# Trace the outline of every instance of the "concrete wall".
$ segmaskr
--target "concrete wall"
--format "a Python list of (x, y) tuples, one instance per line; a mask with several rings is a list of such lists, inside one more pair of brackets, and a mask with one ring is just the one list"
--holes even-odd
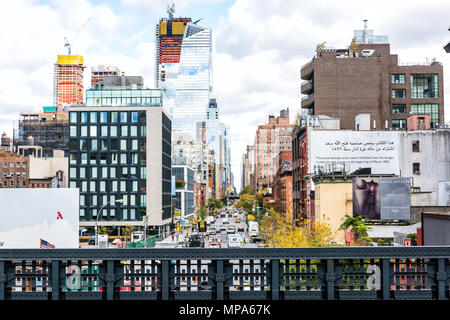
[[(437, 205), (438, 189), (438, 181), (450, 181), (450, 129), (439, 129), (437, 130), (422, 130), (403, 132), (400, 136), (400, 168), (402, 177), (412, 177), (412, 187), (420, 187), (421, 192), (431, 191), (430, 199), (425, 203), (428, 205)], [(412, 152), (412, 141), (419, 141), (419, 152)], [(413, 163), (420, 163), (420, 174), (413, 174)]]
[(29, 179), (43, 179), (55, 176), (57, 171), (62, 170), (68, 178), (68, 158), (64, 158), (64, 151), (61, 150), (62, 155), (56, 151), (61, 151), (55, 149), (53, 158), (38, 158), (30, 157), (30, 170)]
[(332, 229), (335, 234), (334, 239), (338, 242), (345, 242), (345, 238), (344, 231), (338, 231), (345, 215), (347, 214), (352, 216), (352, 182), (347, 183), (324, 183), (316, 184), (315, 189), (315, 215), (316, 221), (323, 221), (329, 223)]

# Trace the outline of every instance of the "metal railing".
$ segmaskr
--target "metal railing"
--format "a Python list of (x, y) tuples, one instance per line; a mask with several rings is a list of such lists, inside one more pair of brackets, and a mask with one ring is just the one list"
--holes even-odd
[(265, 248), (243, 249), (238, 248), (206, 249), (185, 248), (175, 249), (0, 249), (0, 300), (20, 299), (51, 299), (55, 300), (86, 299), (115, 300), (126, 299), (177, 300), (189, 299), (224, 300), (254, 299), (259, 300), (329, 300), (362, 299), (369, 300), (430, 299), (449, 300), (450, 262), (450, 247), (324, 247), (320, 248)]

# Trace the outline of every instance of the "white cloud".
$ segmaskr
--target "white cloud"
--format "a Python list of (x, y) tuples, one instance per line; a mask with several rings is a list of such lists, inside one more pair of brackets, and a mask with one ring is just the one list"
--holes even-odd
[[(219, 28), (213, 30), (214, 48), (214, 95), (218, 100), (222, 121), (230, 126), (233, 171), (236, 187), (240, 185), (240, 161), (246, 145), (253, 144), (257, 124), (265, 123), (269, 113), (277, 115), (282, 108), (290, 107), (292, 121), (300, 107), (300, 66), (312, 58), (317, 43), (326, 41), (328, 46), (339, 48), (347, 46), (353, 36), (353, 29), (363, 29), (363, 19), (368, 19), (369, 29), (374, 29), (376, 34), (388, 34), (391, 45), (391, 52), (398, 55), (401, 62), (424, 62), (435, 57), (446, 66), (450, 63), (450, 55), (445, 53), (442, 47), (449, 39), (447, 14), (450, 10), (449, 0), (432, 0), (425, 3), (420, 0), (412, 0), (407, 3), (383, 0), (373, 2), (353, 0), (346, 1), (304, 0), (236, 0), (227, 12), (217, 12), (217, 16), (205, 17), (205, 21), (218, 21)], [(130, 75), (143, 75), (147, 86), (153, 86), (154, 50), (154, 26), (161, 17), (166, 17), (167, 4), (175, 1), (176, 13), (195, 5), (206, 6), (221, 5), (227, 0), (124, 0), (120, 2), (77, 0), (67, 1), (53, 0), (47, 5), (31, 0), (18, 0), (2, 3), (3, 16), (0, 22), (0, 68), (2, 76), (0, 80), (0, 129), (11, 132), (12, 120), (18, 120), (18, 111), (36, 109), (52, 103), (53, 64), (57, 54), (65, 54), (64, 36), (71, 40), (73, 53), (83, 54), (87, 68), (85, 72), (85, 85), (89, 83), (90, 67), (98, 64), (113, 65)], [(444, 86), (449, 87), (450, 73), (445, 72)], [(446, 104), (450, 102), (449, 90), (446, 90)], [(450, 109), (446, 108), (446, 120), (450, 119)], [(78, 32), (88, 17), (89, 22)]]

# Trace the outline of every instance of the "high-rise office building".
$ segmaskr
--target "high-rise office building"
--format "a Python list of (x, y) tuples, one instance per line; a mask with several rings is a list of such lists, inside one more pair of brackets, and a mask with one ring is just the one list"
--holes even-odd
[[(147, 225), (167, 232), (172, 219), (171, 210), (171, 122), (169, 116), (162, 106), (162, 91), (158, 89), (150, 89), (133, 86), (105, 86), (86, 90), (86, 105), (70, 106), (70, 118), (69, 187), (80, 188), (80, 226), (93, 227), (98, 218), (102, 226), (122, 228), (127, 225), (144, 226), (144, 216), (148, 218)], [(97, 218), (101, 207), (104, 206), (101, 216)], [(117, 204), (116, 200), (124, 200)]]
[(191, 139), (195, 140), (196, 128), (196, 122), (206, 120), (206, 114), (212, 88), (211, 68), (212, 64), (212, 35), (211, 30), (197, 25), (189, 18), (174, 18), (170, 12), (168, 19), (161, 19), (156, 29), (156, 57), (155, 80), (158, 87), (164, 90), (166, 100), (165, 105), (172, 115), (173, 132), (189, 132)]
[(58, 55), (58, 59), (54, 66), (54, 79), (53, 106), (62, 106), (68, 104), (80, 104), (84, 102), (83, 81), (83, 72), (85, 67), (84, 64), (83, 56), (79, 55)]
[(356, 40), (356, 43), (361, 44), (385, 44), (389, 43), (388, 40), (388, 36), (386, 35), (374, 35), (374, 30), (369, 30), (367, 24), (367, 20), (364, 20), (364, 29), (362, 30), (354, 30), (354, 36)]

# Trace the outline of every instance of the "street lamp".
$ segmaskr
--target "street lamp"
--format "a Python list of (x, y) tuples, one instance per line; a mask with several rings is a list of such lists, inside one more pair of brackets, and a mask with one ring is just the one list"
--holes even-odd
[(123, 203), (124, 201), (123, 199), (119, 199), (117, 200), (112, 200), (103, 205), (100, 209), (97, 215), (95, 229), (95, 237), (96, 247), (98, 247), (98, 220), (101, 215), (101, 213), (104, 207), (108, 205), (113, 202), (116, 203)]

